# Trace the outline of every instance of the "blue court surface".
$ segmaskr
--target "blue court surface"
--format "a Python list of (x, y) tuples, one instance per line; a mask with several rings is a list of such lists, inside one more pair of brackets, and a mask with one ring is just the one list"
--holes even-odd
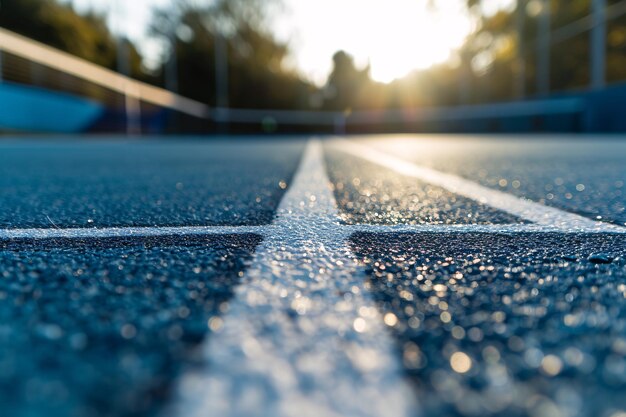
[(21, 417), (178, 416), (330, 416), (492, 416), (621, 417), (626, 415), (626, 142), (620, 137), (582, 136), (423, 136), (200, 138), (11, 138), (0, 140), (0, 415)]

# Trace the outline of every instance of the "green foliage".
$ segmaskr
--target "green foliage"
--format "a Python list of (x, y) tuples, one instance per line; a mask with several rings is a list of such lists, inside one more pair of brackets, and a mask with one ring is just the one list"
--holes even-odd
[[(210, 1), (182, 0), (154, 13), (151, 34), (161, 38), (166, 45), (175, 45), (163, 61), (176, 59), (178, 71), (178, 89), (181, 94), (216, 106), (216, 41), (223, 37), (227, 45), (230, 107), (242, 108), (316, 109), (342, 111), (481, 103), (514, 99), (519, 92), (520, 78), (524, 74), (524, 93), (528, 96), (535, 94), (536, 78), (538, 27), (537, 0), (519, 0), (517, 9), (499, 12), (491, 16), (480, 16), (480, 5), (484, 0), (467, 0), (467, 6), (477, 23), (475, 32), (470, 35), (452, 62), (415, 72), (387, 85), (371, 80), (369, 67), (358, 68), (348, 52), (339, 51), (332, 57), (334, 66), (326, 85), (321, 89), (314, 87), (287, 65), (290, 55), (289, 46), (277, 40), (270, 30), (272, 18), (281, 9), (281, 0), (214, 0)], [(53, 0), (4, 0), (0, 9), (0, 25), (4, 27), (109, 68), (117, 68), (116, 43), (107, 27), (103, 16), (92, 13), (81, 15), (68, 6)], [(588, 30), (579, 35), (555, 42), (551, 45), (551, 90), (558, 91), (589, 86), (590, 35)], [(626, 79), (626, 16), (609, 21), (607, 33), (607, 81), (612, 82)], [(591, 0), (550, 0), (551, 31), (574, 25), (591, 13)], [(141, 70), (141, 58), (134, 46), (130, 45), (132, 75), (139, 79), (149, 80)], [(159, 71), (161, 82), (169, 65), (167, 61)], [(609, 6), (623, 0), (606, 0)], [(522, 27), (519, 17), (524, 15)]]
[[(468, 55), (473, 68), (470, 85), (474, 85), (473, 102), (484, 101), (505, 100), (515, 98), (514, 87), (516, 77), (525, 69), (525, 93), (532, 96), (536, 91), (537, 40), (541, 35), (538, 31), (538, 15), (532, 13), (533, 0), (520, 0), (518, 9), (512, 12), (502, 12), (490, 17), (481, 16), (479, 29), (468, 40), (464, 48)], [(589, 87), (590, 79), (590, 31), (584, 30), (580, 34), (564, 39), (554, 39), (550, 47), (550, 84), (552, 92)], [(626, 76), (624, 53), (626, 46), (626, 33), (623, 29), (625, 18), (619, 18), (608, 23), (607, 38), (607, 80), (612, 81), (624, 80)], [(551, 31), (558, 34), (561, 29), (576, 27), (580, 21), (591, 14), (592, 0), (550, 0), (550, 21)], [(524, 22), (521, 33), (517, 24), (516, 13), (524, 13)], [(487, 65), (478, 65), (481, 57), (487, 57)], [(608, 0), (606, 5), (616, 4), (622, 0)]]
[(174, 32), (179, 34), (175, 38), (179, 93), (213, 105), (217, 103), (215, 83), (216, 74), (215, 52), (218, 35), (224, 37), (227, 44), (229, 89), (229, 103), (231, 107), (248, 108), (270, 108), (289, 109), (308, 108), (311, 85), (305, 82), (293, 71), (287, 69), (285, 64), (289, 51), (287, 45), (279, 42), (266, 29), (267, 15), (270, 5), (266, 2), (251, 0), (221, 0), (202, 6), (190, 2), (178, 4), (177, 9), (166, 9), (156, 12), (152, 32), (169, 42)]
[[(59, 3), (55, 0), (10, 0), (1, 2), (0, 11), (0, 26), (74, 55), (111, 69), (115, 69), (117, 65), (116, 43), (107, 26), (104, 16), (92, 12), (85, 15), (78, 14), (71, 6)], [(131, 74), (137, 78), (145, 78), (141, 68), (141, 57), (134, 46), (130, 44), (131, 63), (132, 67)]]
[[(376, 85), (363, 73), (355, 69), (351, 63), (340, 65), (349, 69), (350, 76), (338, 77), (335, 72), (344, 73), (335, 61), (335, 70), (329, 79), (328, 89), (338, 95), (325, 103), (328, 109), (360, 108), (397, 108), (484, 103), (518, 99), (520, 92), (520, 78), (523, 77), (523, 94), (528, 97), (536, 94), (537, 77), (538, 25), (539, 16), (535, 6), (542, 4), (536, 0), (519, 0), (517, 9), (511, 11), (503, 10), (491, 16), (480, 15), (480, 5), (484, 0), (467, 0), (467, 6), (477, 21), (477, 29), (468, 38), (458, 54), (457, 62), (440, 65), (426, 70), (417, 71), (388, 85)], [(589, 87), (590, 81), (590, 30), (582, 30), (580, 34), (564, 39), (553, 39), (550, 52), (550, 79), (551, 93)], [(607, 22), (607, 82), (625, 81), (626, 77), (626, 15)], [(591, 0), (550, 0), (550, 17), (551, 31), (555, 33), (564, 28), (579, 27), (581, 19), (587, 18), (591, 12)], [(607, 0), (607, 6), (619, 3), (624, 0)], [(518, 12), (523, 15), (523, 25), (519, 26)]]

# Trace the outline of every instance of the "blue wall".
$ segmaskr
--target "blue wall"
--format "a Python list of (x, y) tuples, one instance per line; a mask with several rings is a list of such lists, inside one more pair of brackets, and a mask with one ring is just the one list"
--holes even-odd
[[(576, 132), (597, 133), (609, 133), (626, 132), (626, 84), (616, 84), (600, 90), (563, 93), (554, 94), (542, 99), (531, 99), (519, 102), (496, 103), (474, 106), (468, 106), (468, 114), (474, 109), (481, 109), (482, 116), (452, 119), (448, 115), (458, 112), (459, 108), (441, 109), (441, 113), (445, 116), (438, 120), (422, 123), (417, 127), (417, 131), (485, 133), (500, 132), (507, 133), (542, 132), (555, 132), (572, 133)], [(527, 105), (538, 109), (535, 114), (514, 115), (501, 111), (509, 107), (513, 107), (518, 105)], [(551, 113), (542, 110), (547, 103), (570, 102), (570, 107), (566, 104), (564, 110)]]
[[(497, 103), (473, 106), (432, 109), (424, 109), (432, 114), (432, 118), (412, 122), (408, 120), (371, 125), (352, 124), (347, 131), (360, 132), (457, 132), (473, 133), (572, 132), (626, 132), (626, 84), (617, 84), (601, 90), (555, 94), (542, 100), (533, 99), (520, 102)], [(126, 116), (121, 110), (109, 109), (96, 102), (75, 96), (34, 87), (0, 82), (0, 130), (17, 130), (35, 132), (48, 132), (69, 133), (89, 131), (126, 131)], [(159, 133), (164, 131), (168, 115), (166, 109), (154, 109), (142, 113), (141, 123), (143, 133)]]
[(0, 83), (0, 130), (19, 130), (35, 132), (51, 132), (68, 133), (85, 131), (103, 114), (104, 110), (103, 106), (95, 102), (63, 93), (54, 92), (39, 88), (9, 83)]
[(601, 90), (579, 94), (580, 97), (586, 100), (587, 106), (586, 113), (585, 130), (591, 132), (626, 132), (626, 84), (621, 84)]

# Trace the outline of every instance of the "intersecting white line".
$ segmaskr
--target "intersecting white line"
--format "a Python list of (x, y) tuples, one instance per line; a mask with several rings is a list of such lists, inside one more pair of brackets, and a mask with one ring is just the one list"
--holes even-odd
[(626, 234), (626, 228), (619, 227), (617, 226), (608, 230), (601, 228), (586, 229), (582, 228), (571, 228), (565, 229), (561, 227), (546, 226), (533, 224), (422, 224), (408, 225), (404, 224), (394, 225), (375, 225), (357, 224), (355, 225), (343, 225), (343, 227), (355, 233), (361, 232), (368, 233), (479, 233), (509, 234), (532, 233), (538, 234), (543, 233), (578, 234), (582, 233), (587, 234), (604, 234), (608, 233), (617, 234)]
[(224, 318), (224, 326), (202, 345), (203, 363), (185, 373), (177, 385), (175, 400), (166, 410), (165, 415), (242, 417), (252, 415), (264, 417), (419, 416), (419, 409), (402, 374), (390, 337), (358, 271), (357, 262), (345, 244), (354, 232), (467, 233), (626, 233), (626, 228), (595, 221), (481, 186), (469, 180), (416, 165), (360, 144), (342, 140), (334, 142), (340, 150), (520, 217), (535, 224), (475, 225), (340, 225), (335, 198), (329, 187), (320, 141), (314, 141), (309, 144), (291, 186), (281, 201), (274, 224), (255, 226), (125, 227), (53, 229), (49, 228), (10, 229), (0, 230), (0, 239), (91, 238), (242, 234), (252, 233), (264, 236)]
[[(93, 239), (123, 237), (149, 237), (211, 235), (254, 234), (263, 235), (273, 232), (274, 225), (259, 225), (257, 226), (195, 226), (173, 227), (117, 227), (95, 228), (58, 228), (0, 229), (0, 240), (23, 239)], [(375, 224), (342, 224), (337, 226), (351, 233), (363, 232), (374, 233), (588, 233), (592, 234), (603, 233), (626, 233), (626, 228), (614, 226), (608, 230), (602, 227), (589, 229), (569, 228), (530, 224), (415, 224), (379, 225)]]
[(486, 187), (469, 180), (453, 175), (415, 164), (362, 144), (346, 140), (336, 140), (335, 148), (352, 155), (374, 163), (406, 176), (412, 177), (443, 188), (455, 194), (463, 196), (516, 216), (540, 226), (560, 231), (573, 232), (603, 232), (624, 233), (626, 228), (590, 219), (552, 207), (547, 206), (503, 192)]
[[(544, 233), (548, 232), (571, 233), (626, 233), (625, 227), (592, 220), (584, 217), (483, 186), (463, 178), (412, 163), (362, 144), (342, 139), (332, 140), (334, 148), (390, 169), (400, 174), (419, 179), (430, 184), (442, 187), (453, 193), (461, 195), (529, 221), (534, 224), (507, 224), (489, 225), (467, 224), (459, 225), (428, 224), (408, 225), (404, 224), (392, 225), (341, 225), (346, 231), (379, 233), (394, 232), (470, 233), (474, 232), (497, 233)], [(272, 231), (273, 225), (258, 225), (256, 226), (224, 226), (136, 227), (72, 228), (46, 228), (0, 229), (0, 240), (27, 238), (27, 239), (63, 238), (103, 238), (133, 236), (142, 237), (229, 234), (246, 234), (251, 233), (264, 235)]]
[(308, 145), (292, 185), (280, 203), (272, 232), (265, 235), (223, 319), (224, 326), (219, 333), (209, 338), (203, 348), (205, 367), (195, 367), (183, 376), (176, 391), (178, 398), (165, 415), (240, 417), (255, 416), (271, 417), (414, 416), (419, 412), (402, 372), (391, 338), (365, 285), (365, 280), (357, 273), (358, 265), (346, 243), (352, 230), (340, 226), (336, 203), (324, 167), (321, 144), (315, 140)]
[(39, 228), (17, 229), (0, 229), (0, 239), (34, 239), (67, 238), (81, 239), (96, 238), (131, 237), (185, 236), (188, 235), (208, 235), (217, 234), (221, 235), (232, 234), (262, 234), (271, 229), (271, 226), (195, 226), (173, 227), (117, 227), (95, 228)]

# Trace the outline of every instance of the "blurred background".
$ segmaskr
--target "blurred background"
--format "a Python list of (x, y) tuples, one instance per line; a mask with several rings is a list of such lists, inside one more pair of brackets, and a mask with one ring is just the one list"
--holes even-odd
[(212, 134), (245, 133), (487, 132), (626, 132), (626, 119), (621, 115), (626, 107), (626, 0), (317, 0), (107, 0), (0, 0), (0, 132), (113, 132), (133, 134), (194, 133)]

